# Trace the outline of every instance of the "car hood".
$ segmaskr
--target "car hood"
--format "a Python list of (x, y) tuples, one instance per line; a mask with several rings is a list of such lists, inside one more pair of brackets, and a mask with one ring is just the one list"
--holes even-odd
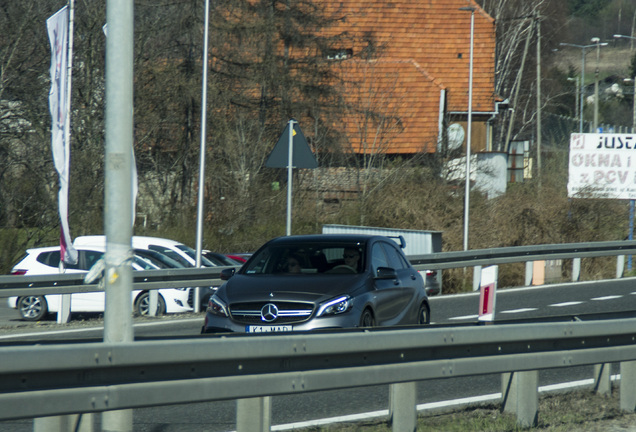
[(230, 303), (262, 301), (287, 301), (320, 302), (339, 295), (348, 294), (352, 295), (358, 290), (365, 285), (366, 274), (352, 275), (282, 275), (246, 275), (236, 274), (222, 286), (217, 294)]

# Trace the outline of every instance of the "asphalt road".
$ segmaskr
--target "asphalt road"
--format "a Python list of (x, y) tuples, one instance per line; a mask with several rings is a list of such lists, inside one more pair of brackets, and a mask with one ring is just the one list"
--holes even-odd
[[(566, 284), (531, 288), (501, 290), (497, 293), (495, 318), (499, 321), (509, 320), (566, 319), (615, 314), (619, 316), (632, 316), (636, 310), (636, 279), (625, 279), (624, 283), (609, 290), (596, 283), (584, 283), (573, 287)], [(354, 389), (311, 393), (299, 395), (274, 397), (272, 401), (272, 424), (276, 425), (386, 410), (388, 406), (388, 385)], [(235, 401), (220, 402), (138, 409), (134, 412), (134, 431), (225, 431), (235, 429)], [(49, 341), (88, 338), (98, 340), (102, 337), (102, 319), (98, 316), (74, 316), (71, 324), (57, 325), (54, 320), (38, 324), (25, 323), (17, 318), (17, 312), (7, 308), (4, 300), (0, 298), (0, 346), (15, 343), (40, 343)], [(501, 391), (501, 376), (495, 375), (422, 381), (418, 385), (418, 404), (422, 404), (495, 394)], [(190, 315), (135, 320), (135, 338), (158, 337), (182, 337), (198, 335), (204, 315)], [(434, 324), (448, 324), (476, 322), (479, 303), (478, 292), (461, 295), (431, 298), (431, 317)], [(541, 371), (539, 378), (541, 386), (592, 378), (593, 366)], [(20, 432), (32, 430), (32, 421), (24, 420), (0, 423), (0, 430)], [(99, 415), (94, 419), (99, 424)]]

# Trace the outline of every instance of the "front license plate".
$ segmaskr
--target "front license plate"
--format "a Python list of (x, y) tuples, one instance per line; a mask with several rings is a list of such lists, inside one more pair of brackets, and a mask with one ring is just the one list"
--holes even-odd
[(280, 325), (278, 326), (246, 326), (246, 332), (249, 333), (274, 332), (284, 332), (293, 331), (293, 327), (288, 325)]

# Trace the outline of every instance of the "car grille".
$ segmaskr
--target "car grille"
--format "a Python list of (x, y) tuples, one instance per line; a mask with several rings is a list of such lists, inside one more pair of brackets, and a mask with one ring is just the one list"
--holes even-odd
[[(280, 324), (297, 323), (307, 321), (313, 313), (313, 304), (293, 302), (270, 302), (261, 302), (239, 303), (230, 305), (230, 314), (235, 321), (246, 324), (252, 324), (256, 325), (263, 324)], [(264, 306), (270, 304), (274, 304), (278, 310), (278, 315), (275, 320), (267, 322), (262, 319), (261, 312)]]

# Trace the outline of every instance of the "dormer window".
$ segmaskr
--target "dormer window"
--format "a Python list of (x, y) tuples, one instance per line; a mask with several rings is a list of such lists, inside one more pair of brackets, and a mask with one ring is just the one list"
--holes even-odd
[(327, 51), (326, 59), (330, 60), (344, 60), (352, 57), (353, 53), (352, 49), (333, 49), (335, 50), (331, 50)]

